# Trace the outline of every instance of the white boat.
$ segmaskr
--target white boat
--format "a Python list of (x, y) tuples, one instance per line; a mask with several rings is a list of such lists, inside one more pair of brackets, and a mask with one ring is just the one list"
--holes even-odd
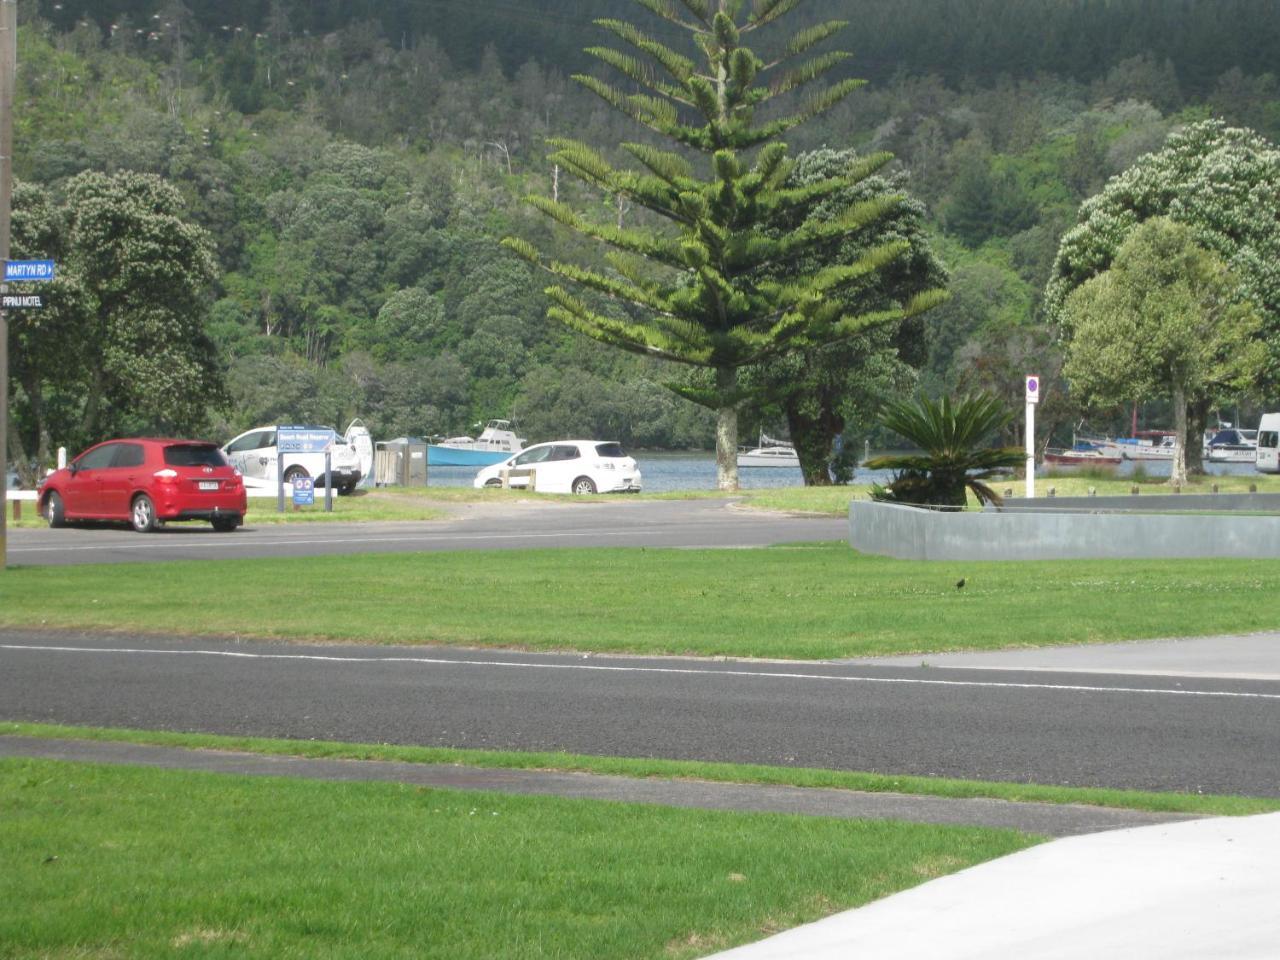
[(740, 451), (737, 456), (738, 467), (780, 467), (799, 468), (800, 464), (794, 445), (787, 441), (773, 439), (762, 433), (757, 447), (749, 450)]
[(1209, 462), (1220, 463), (1255, 463), (1257, 458), (1257, 431), (1230, 428), (1217, 431), (1209, 441), (1203, 455)]
[(497, 463), (523, 450), (525, 441), (514, 433), (508, 420), (495, 419), (488, 422), (479, 437), (462, 436), (445, 439), (428, 445), (428, 463), (434, 466), (485, 466)]
[(1123, 461), (1120, 453), (1110, 454), (1093, 442), (1079, 441), (1071, 449), (1048, 448), (1043, 455), (1043, 464), (1058, 466), (1117, 466)]
[(374, 472), (375, 450), (374, 443), (369, 430), (359, 418), (351, 420), (344, 435), (347, 442), (355, 451), (359, 461), (362, 478), (360, 482), (361, 486), (370, 487), (374, 486)]
[(1176, 448), (1176, 435), (1163, 431), (1141, 431), (1133, 437), (1125, 438), (1117, 438), (1116, 443), (1119, 447), (1123, 458), (1129, 460), (1173, 461)]

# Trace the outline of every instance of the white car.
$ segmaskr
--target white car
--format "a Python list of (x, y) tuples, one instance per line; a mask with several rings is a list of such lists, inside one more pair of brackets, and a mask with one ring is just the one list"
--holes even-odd
[[(341, 495), (353, 492), (362, 477), (358, 453), (352, 445), (332, 428), (311, 426), (307, 427), (281, 427), (294, 444), (295, 450), (287, 450), (283, 457), (284, 483), (290, 486), (296, 477), (311, 477), (319, 487), (324, 485), (325, 447), (331, 454), (330, 468), (334, 487)], [(277, 480), (277, 426), (267, 426), (248, 431), (237, 436), (222, 448), (229, 462), (246, 477), (274, 484)]]
[(639, 492), (642, 484), (641, 472), (634, 459), (627, 455), (619, 443), (588, 440), (560, 440), (534, 445), (511, 457), (481, 470), (474, 479), (474, 488), (501, 487), (505, 471), (511, 488), (525, 488), (531, 486), (538, 492), (589, 494), (615, 492)]

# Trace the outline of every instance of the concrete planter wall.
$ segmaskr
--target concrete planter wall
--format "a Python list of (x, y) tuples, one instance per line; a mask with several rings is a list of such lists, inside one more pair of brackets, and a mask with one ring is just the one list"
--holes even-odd
[[(849, 504), (849, 544), (860, 552), (915, 560), (1010, 560), (1142, 558), (1280, 558), (1280, 515), (1260, 516), (1186, 515), (1182, 514), (1082, 512), (1077, 508), (1062, 512), (998, 511), (942, 512), (860, 499)], [(1044, 511), (1054, 511), (1053, 500), (1038, 502)], [(1190, 505), (1190, 496), (1180, 503), (1181, 509), (1208, 509)]]

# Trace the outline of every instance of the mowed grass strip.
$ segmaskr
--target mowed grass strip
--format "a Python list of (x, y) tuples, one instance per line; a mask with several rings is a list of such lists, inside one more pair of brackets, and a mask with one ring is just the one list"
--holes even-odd
[[(445, 504), (453, 501), (449, 498), (438, 498), (433, 502), (420, 497), (401, 496), (389, 491), (358, 491), (348, 496), (333, 495), (331, 512), (324, 509), (324, 492), (322, 488), (315, 490), (315, 504), (307, 507), (293, 508), (291, 490), (286, 490), (284, 513), (278, 512), (275, 497), (249, 497), (245, 523), (248, 527), (284, 524), (341, 522), (404, 522), (441, 520), (449, 515)], [(24, 501), (21, 510), (21, 519), (14, 520), (10, 512), (8, 525), (19, 528), (37, 528), (47, 526), (47, 521), (40, 515), (37, 503)], [(181, 523), (171, 522), (176, 527), (208, 527), (207, 521), (190, 521)], [(122, 521), (118, 526), (123, 530), (126, 526)]]
[(582, 801), (442, 791), (390, 784), (330, 783), (12, 759), (0, 761), (0, 951), (6, 957), (168, 957), (188, 954), (251, 957), (584, 958), (693, 958), (854, 906), (1035, 843), (1038, 838), (1010, 831), (688, 810)]
[(642, 758), (596, 756), (558, 752), (524, 752), (269, 738), (9, 722), (0, 722), (0, 735), (67, 740), (118, 742), (308, 758), (388, 761), (492, 768), (575, 772), (639, 778), (685, 780), (922, 795), (960, 799), (983, 798), (1009, 801), (1088, 805), (1139, 810), (1225, 816), (1235, 816), (1280, 811), (1280, 798), (1172, 793), (910, 776), (810, 768)]
[(915, 562), (861, 555), (839, 542), (748, 550), (582, 549), (438, 553), (15, 568), (0, 575), (0, 625), (114, 629), (174, 633), (375, 643), (504, 646), (532, 649), (777, 658), (832, 658), (1185, 636), (1272, 630), (1280, 626), (1280, 608), (1257, 600), (1280, 590), (1280, 561), (1240, 560), (1049, 561), (1034, 563)]

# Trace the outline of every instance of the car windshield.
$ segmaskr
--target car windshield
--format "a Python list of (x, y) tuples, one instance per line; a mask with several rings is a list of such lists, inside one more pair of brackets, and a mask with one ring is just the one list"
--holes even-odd
[(620, 443), (613, 442), (597, 444), (596, 448), (598, 456), (609, 458), (621, 458), (627, 456)]
[(169, 446), (164, 449), (164, 462), (170, 466), (226, 466), (228, 462), (219, 448), (212, 444), (184, 444)]

